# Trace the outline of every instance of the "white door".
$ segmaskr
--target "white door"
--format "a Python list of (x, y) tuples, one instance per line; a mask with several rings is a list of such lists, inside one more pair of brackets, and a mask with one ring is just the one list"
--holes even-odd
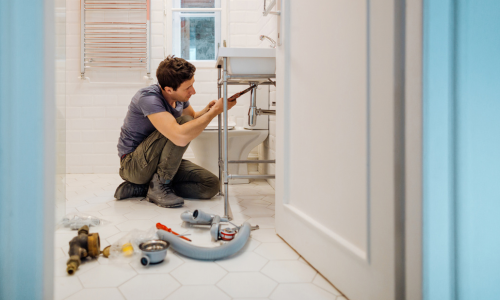
[(375, 299), (379, 300), (400, 299), (403, 294), (402, 219), (402, 163), (401, 146), (402, 98), (401, 38), (397, 15), (400, 8), (395, 0), (368, 1), (364, 0), (290, 1), (282, 3), (282, 31), (283, 45), (278, 49), (277, 76), (277, 106), (276, 223), (277, 233), (334, 285), (351, 300)]

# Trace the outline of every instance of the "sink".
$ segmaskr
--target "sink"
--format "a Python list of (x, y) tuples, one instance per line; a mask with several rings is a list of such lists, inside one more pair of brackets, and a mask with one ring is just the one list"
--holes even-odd
[(229, 75), (239, 75), (243, 74), (256, 75), (260, 74), (263, 75), (268, 75), (275, 74), (276, 70), (276, 49), (266, 48), (232, 48), (220, 47), (218, 53), (216, 67), (223, 65), (223, 58), (227, 56), (227, 69)]

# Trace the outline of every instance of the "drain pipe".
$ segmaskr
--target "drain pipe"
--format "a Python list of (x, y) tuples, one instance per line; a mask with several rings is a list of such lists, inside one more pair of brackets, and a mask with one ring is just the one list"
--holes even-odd
[(256, 87), (251, 90), (251, 101), (248, 116), (248, 123), (250, 127), (255, 127), (257, 122), (257, 115), (256, 98), (257, 88), (258, 82), (249, 82), (250, 85), (256, 85)]
[(245, 222), (239, 229), (238, 233), (232, 241), (218, 247), (205, 247), (195, 246), (182, 240), (177, 236), (173, 235), (173, 234), (163, 230), (158, 230), (157, 233), (160, 239), (169, 242), (173, 250), (187, 257), (200, 260), (219, 260), (225, 258), (234, 254), (241, 250), (247, 242), (250, 235), (251, 227), (249, 223)]

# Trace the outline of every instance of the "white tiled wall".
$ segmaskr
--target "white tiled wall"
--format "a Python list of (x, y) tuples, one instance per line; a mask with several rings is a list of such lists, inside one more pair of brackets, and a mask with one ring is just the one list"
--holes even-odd
[[(85, 75), (91, 80), (79, 80), (80, 70), (80, 0), (66, 0), (67, 19), (66, 28), (66, 53), (67, 57), (66, 70), (67, 130), (67, 173), (117, 173), (119, 166), (116, 146), (121, 126), (132, 96), (141, 88), (152, 83), (143, 79), (146, 71), (128, 70), (88, 70)], [(262, 17), (263, 0), (228, 0), (228, 47), (268, 47), (269, 41), (261, 41), (257, 38), (261, 33), (276, 39), (276, 20), (274, 16)], [(164, 58), (164, 41), (165, 37), (164, 0), (151, 0), (152, 53), (151, 72), (154, 78), (157, 66)], [(198, 69), (195, 77), (196, 81), (195, 86), (197, 93), (191, 99), (191, 104), (195, 110), (202, 109), (210, 100), (218, 98), (216, 85), (217, 69)], [(230, 111), (230, 115), (235, 116), (237, 125), (242, 126), (247, 117), (247, 112), (242, 105), (246, 98), (239, 101), (238, 105)], [(274, 153), (274, 140), (271, 136), (265, 147), (271, 157)], [(230, 86), (229, 93), (237, 92), (242, 87)], [(186, 157), (192, 157), (192, 152), (188, 150)], [(272, 117), (270, 126), (274, 127), (274, 121)], [(271, 100), (275, 94), (274, 89), (271, 93)], [(274, 135), (274, 128), (270, 130)]]

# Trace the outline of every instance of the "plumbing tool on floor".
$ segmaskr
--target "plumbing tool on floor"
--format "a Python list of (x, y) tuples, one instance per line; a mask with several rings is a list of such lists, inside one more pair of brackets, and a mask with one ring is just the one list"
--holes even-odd
[(157, 223), (156, 226), (157, 229), (161, 229), (171, 233), (180, 237), (183, 239), (184, 239), (191, 242), (192, 241), (188, 238), (184, 236), (182, 236), (177, 233), (171, 230), (173, 229), (169, 228), (166, 226), (160, 223)]
[(69, 249), (68, 253), (70, 258), (67, 262), (67, 272), (70, 276), (76, 271), (81, 263), (81, 259), (88, 256), (93, 257), (97, 257), (101, 254), (100, 247), (100, 239), (98, 233), (89, 233), (89, 228), (86, 224), (78, 230), (78, 235), (72, 239), (69, 243)]
[(199, 210), (194, 210), (193, 212), (189, 211), (186, 211), (181, 214), (181, 219), (186, 222), (195, 225), (210, 225), (210, 232), (213, 242), (214, 242), (220, 239), (220, 222), (226, 222), (230, 221), (226, 218), (222, 218), (218, 215), (208, 214)]
[[(213, 242), (220, 240), (228, 241), (233, 240), (240, 227), (237, 226), (229, 221), (228, 218), (217, 216), (219, 215), (209, 214), (204, 212), (200, 210), (194, 210), (193, 212), (189, 211), (186, 211), (181, 214), (181, 219), (184, 221), (193, 225), (210, 225), (210, 232)], [(237, 228), (221, 228), (221, 222), (227, 222), (231, 224)], [(259, 229), (258, 225), (251, 227), (251, 230)]]
[(140, 244), (139, 247), (143, 254), (140, 260), (141, 264), (145, 266), (152, 264), (157, 264), (163, 262), (166, 256), (168, 247), (169, 247), (170, 243), (166, 241), (160, 240), (152, 240)]
[(234, 239), (236, 233), (236, 229), (227, 227), (222, 229), (221, 230), (219, 234), (219, 235), (221, 239), (222, 240), (226, 241), (230, 241)]

